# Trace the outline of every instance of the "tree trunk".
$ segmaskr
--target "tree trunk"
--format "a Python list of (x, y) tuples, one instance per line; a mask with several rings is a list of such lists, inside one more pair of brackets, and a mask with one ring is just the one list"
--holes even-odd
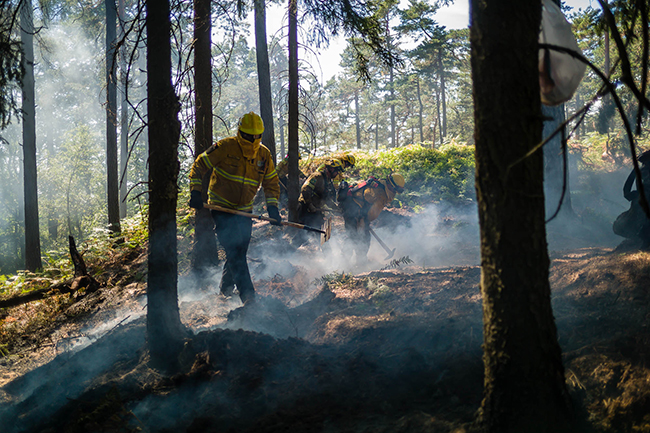
[[(127, 172), (128, 148), (128, 138), (129, 134), (128, 117), (127, 89), (126, 74), (127, 63), (126, 60), (128, 54), (125, 46), (123, 46), (120, 58), (120, 68), (122, 79), (122, 87), (123, 89), (121, 101), (120, 122), (121, 129), (120, 134), (120, 160), (119, 183), (119, 216), (120, 220), (127, 217), (127, 205), (126, 201), (127, 193)], [(124, 40), (125, 32), (125, 0), (119, 0), (118, 7), (119, 31), (119, 38)]]
[(424, 142), (423, 127), (423, 110), (424, 110), (422, 101), (421, 96), (421, 91), (419, 78), (416, 74), (417, 100), (418, 98), (418, 124), (420, 144)]
[(297, 0), (289, 0), (289, 30), (288, 34), (289, 42), (289, 79), (288, 102), (288, 185), (287, 185), (289, 216), (290, 221), (297, 221), (297, 208), (300, 189), (298, 160), (299, 152), (299, 125), (298, 118), (299, 114), (298, 95), (299, 90), (298, 59), (297, 24)]
[(379, 119), (376, 119), (375, 132), (375, 150), (378, 150), (379, 146)]
[(280, 142), (281, 144), (280, 157), (283, 158), (286, 156), (285, 147), (285, 136), (284, 132), (285, 126), (284, 118), (280, 116)]
[(21, 15), (21, 37), (23, 48), (22, 64), (25, 71), (22, 86), (23, 136), (24, 175), (25, 233), (25, 268), (33, 272), (42, 267), (40, 241), (37, 177), (35, 115), (34, 63), (33, 44), (33, 12), (31, 0), (22, 2)]
[(356, 140), (357, 148), (361, 150), (361, 133), (360, 120), (360, 116), (359, 97), (358, 92), (355, 92), (355, 116), (356, 136)]
[(390, 111), (391, 133), (391, 148), (397, 147), (396, 132), (395, 106), (394, 102), (395, 98), (394, 89), (394, 69), (391, 65), (390, 70), (389, 80), (390, 92)]
[(609, 27), (605, 27), (604, 36), (604, 52), (605, 50), (604, 57), (605, 55), (604, 62), (604, 71), (605, 75), (609, 78), (611, 65), (610, 64), (610, 50), (609, 31)]
[(433, 146), (435, 149), (435, 142), (436, 130), (438, 131), (438, 135), (440, 139), (439, 143), (442, 147), (443, 143), (443, 137), (441, 131), (440, 133), (441, 127), (441, 121), (440, 96), (440, 92), (437, 88), (436, 93), (436, 128), (434, 128), (434, 133)]
[(106, 140), (107, 176), (107, 196), (108, 218), (109, 230), (114, 233), (120, 232), (119, 203), (118, 168), (116, 117), (117, 107), (117, 92), (115, 56), (116, 28), (117, 11), (114, 0), (105, 0), (106, 16), (106, 75), (107, 95), (106, 118)]
[(178, 153), (178, 143), (180, 135), (179, 102), (172, 85), (170, 33), (170, 11), (169, 0), (149, 0), (146, 5), (147, 57), (148, 84), (147, 91), (149, 151), (149, 234), (147, 306), (147, 338), (152, 361), (155, 365), (168, 369), (173, 369), (182, 346), (183, 331), (180, 319), (177, 296), (177, 254), (176, 223), (177, 181), (179, 170)]
[(439, 65), (440, 87), (441, 111), (441, 128), (440, 126), (441, 143), (442, 145), (442, 140), (447, 134), (447, 125), (446, 102), (446, 83), (445, 76), (444, 65), (442, 57), (444, 52), (441, 49), (439, 52)]
[(269, 148), (274, 159), (274, 164), (276, 161), (276, 150), (274, 126), (271, 84), (266, 29), (265, 0), (255, 0), (255, 31), (257, 66), (260, 103), (260, 115), (264, 123), (264, 130), (262, 138), (262, 143)]
[(471, 55), (475, 110), (476, 180), (481, 242), (481, 291), (483, 299), (485, 386), (480, 418), (485, 431), (491, 433), (516, 433), (571, 432), (572, 409), (565, 386), (563, 366), (551, 306), (548, 276), (549, 260), (545, 235), (543, 180), (543, 154), (539, 151), (519, 162), (520, 158), (540, 141), (542, 128), (537, 64), (538, 60), (537, 38), (541, 15), (541, 2), (521, 2), (517, 0), (471, 0)]
[[(195, 142), (194, 157), (197, 157), (212, 145), (212, 130), (213, 126), (212, 117), (212, 80), (211, 57), (211, 0), (194, 0), (194, 7), (195, 18), (194, 23), (194, 59), (195, 109), (196, 113), (195, 124)], [(191, 255), (192, 267), (201, 282), (206, 276), (206, 272), (219, 265), (217, 242), (214, 231), (214, 223), (209, 209), (205, 208), (196, 212), (195, 233), (195, 240)], [(207, 203), (207, 193), (209, 185), (210, 171), (203, 177), (202, 188), (203, 201)]]

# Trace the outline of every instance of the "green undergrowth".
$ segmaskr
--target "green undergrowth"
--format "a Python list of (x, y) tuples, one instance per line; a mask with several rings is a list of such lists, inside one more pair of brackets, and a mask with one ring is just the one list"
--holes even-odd
[[(115, 235), (104, 229), (94, 229), (86, 239), (74, 239), (77, 250), (82, 256), (88, 272), (92, 277), (100, 279), (106, 268), (106, 263), (129, 252), (142, 247), (147, 241), (148, 235), (146, 217), (140, 214), (121, 221), (121, 233)], [(34, 290), (42, 289), (57, 283), (71, 279), (74, 275), (74, 265), (71, 260), (68, 239), (58, 243), (56, 248), (44, 252), (42, 256), (43, 269), (33, 272), (22, 270), (12, 275), (0, 275), (0, 297), (5, 297), (28, 293)]]
[[(356, 164), (354, 168), (346, 170), (345, 177), (351, 183), (367, 179), (369, 176), (384, 177), (393, 172), (403, 175), (406, 182), (405, 191), (396, 197), (398, 206), (406, 206), (417, 209), (429, 203), (444, 201), (452, 203), (467, 203), (475, 200), (474, 177), (474, 146), (449, 144), (438, 148), (433, 149), (417, 145), (410, 145), (394, 149), (372, 152), (352, 151), (348, 152), (355, 156)], [(307, 173), (313, 171), (328, 158), (342, 154), (336, 153), (327, 156), (301, 161), (301, 169)]]

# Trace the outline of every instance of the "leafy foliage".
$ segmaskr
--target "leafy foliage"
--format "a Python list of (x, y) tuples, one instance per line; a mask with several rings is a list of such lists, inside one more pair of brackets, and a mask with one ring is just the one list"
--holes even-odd
[(343, 286), (353, 281), (354, 277), (350, 274), (346, 274), (345, 272), (341, 272), (335, 271), (335, 272), (328, 274), (314, 280), (313, 284), (319, 286), (323, 286), (334, 287)]
[(458, 203), (475, 200), (474, 183), (474, 169), (473, 146), (449, 145), (436, 149), (426, 148), (420, 145), (410, 145), (405, 147), (372, 153), (353, 153), (357, 158), (357, 163), (353, 175), (360, 180), (365, 179), (372, 175), (376, 177), (384, 177), (393, 172), (401, 173), (405, 178), (406, 182), (405, 192), (397, 196), (397, 199), (412, 207), (420, 204), (445, 200)]
[(400, 267), (401, 265), (405, 265), (414, 263), (412, 259), (411, 260), (409, 256), (405, 256), (398, 259), (394, 259), (387, 265), (380, 270), (396, 269)]

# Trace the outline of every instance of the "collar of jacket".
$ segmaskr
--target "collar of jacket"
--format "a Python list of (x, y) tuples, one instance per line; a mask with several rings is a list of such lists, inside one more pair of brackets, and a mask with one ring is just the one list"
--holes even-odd
[(250, 160), (255, 159), (260, 148), (261, 140), (257, 139), (253, 142), (247, 141), (242, 137), (240, 132), (238, 130), (237, 137), (237, 141), (240, 146), (242, 150), (242, 153), (245, 158)]

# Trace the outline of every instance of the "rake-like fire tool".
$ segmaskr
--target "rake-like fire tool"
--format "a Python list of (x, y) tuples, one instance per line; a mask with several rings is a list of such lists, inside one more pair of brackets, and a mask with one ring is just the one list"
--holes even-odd
[(392, 258), (396, 250), (396, 248), (390, 249), (378, 236), (369, 226), (369, 231), (375, 238), (379, 243), (385, 250), (389, 255), (384, 260), (388, 260)]
[[(316, 228), (296, 223), (281, 221), (280, 224), (282, 225), (319, 233), (321, 234), (321, 245), (328, 241), (331, 236), (331, 218), (327, 218), (321, 229)], [(222, 207), (221, 206), (204, 203), (204, 207), (210, 209), (222, 212), (243, 216), (248, 218), (257, 219), (270, 222), (275, 222), (276, 220), (265, 216), (244, 212)]]

